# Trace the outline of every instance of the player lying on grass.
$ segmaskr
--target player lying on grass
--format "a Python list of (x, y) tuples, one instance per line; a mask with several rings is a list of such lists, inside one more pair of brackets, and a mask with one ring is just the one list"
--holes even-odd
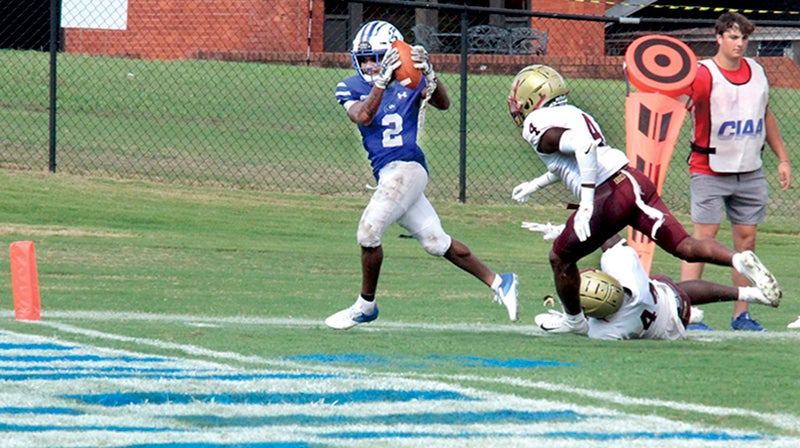
[[(691, 318), (691, 306), (717, 302), (741, 301), (777, 307), (780, 299), (769, 301), (760, 289), (751, 286), (745, 287), (727, 286), (703, 280), (692, 280), (677, 282), (665, 276), (648, 276), (644, 269), (636, 252), (620, 235), (614, 235), (602, 245), (601, 270), (611, 277), (598, 277), (585, 270), (582, 274), (581, 302), (599, 308), (592, 302), (600, 296), (597, 291), (620, 291), (620, 297), (608, 297), (617, 304), (606, 309), (614, 312), (604, 316), (600, 313), (587, 318), (589, 338), (596, 339), (685, 339), (686, 328)], [(544, 329), (560, 326), (564, 316), (561, 312), (551, 310), (535, 317), (535, 322)], [(522, 226), (532, 231), (542, 232), (546, 240), (556, 238), (565, 225), (557, 226), (527, 222)], [(591, 282), (587, 290), (587, 279)]]
[(599, 124), (589, 113), (568, 103), (568, 89), (562, 76), (553, 68), (543, 65), (532, 65), (522, 69), (513, 80), (508, 100), (509, 113), (521, 131), (521, 135), (548, 170), (542, 175), (513, 189), (512, 198), (523, 203), (534, 191), (560, 181), (580, 200), (576, 210), (568, 219), (564, 231), (555, 239), (549, 255), (556, 291), (565, 311), (564, 317), (556, 327), (542, 327), (551, 332), (585, 334), (589, 331), (579, 298), (580, 276), (578, 261), (601, 247), (606, 240), (629, 226), (648, 236), (661, 248), (676, 257), (689, 262), (703, 262), (732, 267), (761, 289), (768, 298), (776, 302), (782, 294), (775, 278), (751, 251), (735, 252), (712, 238), (698, 239), (690, 236), (664, 203), (652, 181), (643, 172), (630, 165), (624, 152), (607, 144)]

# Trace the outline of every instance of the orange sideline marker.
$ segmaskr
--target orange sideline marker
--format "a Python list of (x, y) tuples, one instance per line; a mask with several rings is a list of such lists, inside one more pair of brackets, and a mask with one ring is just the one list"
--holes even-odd
[[(678, 136), (686, 114), (685, 105), (664, 95), (656, 93), (636, 93), (629, 94), (626, 100), (626, 117), (627, 153), (630, 164), (646, 174), (656, 186), (659, 194), (661, 194), (667, 171)], [(629, 227), (628, 242), (637, 252), (645, 270), (649, 275), (656, 244), (647, 236)]]
[(651, 93), (659, 93), (671, 97), (677, 97), (684, 93), (694, 80), (697, 70), (697, 57), (684, 42), (669, 36), (655, 34), (638, 38), (632, 42), (626, 50), (624, 58), (624, 65), (627, 76), (631, 84), (642, 92)]
[(16, 320), (40, 320), (40, 301), (37, 268), (33, 241), (17, 241), (10, 244), (10, 261), (12, 286), (15, 314)]
[[(660, 195), (678, 135), (686, 113), (685, 105), (672, 98), (682, 95), (695, 79), (697, 68), (697, 57), (685, 43), (672, 37), (656, 34), (635, 39), (626, 50), (624, 68), (627, 78), (640, 92), (630, 93), (626, 99), (626, 147), (630, 164), (643, 172), (652, 180)], [(649, 274), (656, 245), (648, 236), (629, 228), (627, 243), (637, 251), (645, 271)]]

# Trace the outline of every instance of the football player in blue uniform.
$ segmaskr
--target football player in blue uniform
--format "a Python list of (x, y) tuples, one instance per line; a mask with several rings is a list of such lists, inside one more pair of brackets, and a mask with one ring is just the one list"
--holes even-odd
[(430, 255), (443, 257), (480, 280), (495, 292), (494, 300), (504, 304), (512, 321), (518, 320), (517, 277), (514, 273), (497, 274), (476, 257), (465, 244), (453, 238), (443, 230), (439, 217), (424, 193), (428, 180), (428, 172), (424, 153), (417, 143), (418, 132), (426, 103), (442, 111), (449, 108), (450, 100), (444, 85), (437, 78), (425, 48), (418, 45), (412, 47), (411, 57), (415, 68), (422, 70), (424, 79), (413, 89), (394, 82), (393, 73), (402, 63), (398, 51), (392, 47), (392, 41), (404, 39), (402, 35), (390, 22), (372, 21), (361, 26), (354, 39), (351, 53), (356, 74), (338, 82), (335, 95), (351, 121), (357, 124), (377, 182), (377, 187), (363, 213), (357, 231), (357, 240), (361, 248), (362, 279), (361, 293), (353, 305), (328, 317), (325, 322), (331, 328), (344, 330), (379, 317), (375, 297), (383, 255), (381, 240), (383, 234), (392, 223), (396, 223), (408, 231)]

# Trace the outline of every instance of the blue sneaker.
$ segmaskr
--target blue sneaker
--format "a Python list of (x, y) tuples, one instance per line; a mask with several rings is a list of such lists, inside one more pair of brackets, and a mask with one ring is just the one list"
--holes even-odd
[(713, 329), (709, 326), (702, 322), (698, 322), (696, 323), (691, 323), (687, 326), (687, 330), (706, 331), (713, 331)]
[(516, 274), (512, 273), (504, 273), (499, 275), (502, 280), (501, 284), (495, 295), (493, 301), (503, 304), (507, 309), (510, 321), (517, 321), (519, 317), (518, 300), (518, 279)]
[(758, 322), (752, 319), (748, 311), (745, 311), (735, 318), (731, 318), (731, 327), (733, 330), (752, 331), (765, 331), (765, 329), (758, 324)]
[(341, 330), (345, 330), (353, 327), (361, 323), (365, 323), (373, 321), (379, 316), (379, 311), (376, 303), (372, 312), (366, 313), (356, 304), (355, 304), (350, 307), (340, 311), (330, 316), (325, 320), (325, 324), (331, 328)]

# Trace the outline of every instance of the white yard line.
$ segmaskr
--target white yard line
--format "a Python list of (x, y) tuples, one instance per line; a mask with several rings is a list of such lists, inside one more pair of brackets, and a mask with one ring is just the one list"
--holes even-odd
[[(324, 327), (323, 318), (318, 320), (293, 318), (262, 318), (241, 316), (231, 317), (210, 317), (186, 315), (138, 313), (127, 313), (96, 311), (42, 311), (42, 323), (46, 324), (49, 319), (117, 321), (158, 321), (179, 322), (200, 327), (231, 324), (244, 325), (286, 327)], [(546, 334), (535, 325), (466, 323), (436, 324), (382, 321), (378, 321), (359, 327), (359, 331), (379, 330), (383, 328), (414, 331), (419, 330), (473, 332), (504, 332), (530, 335), (537, 337), (559, 337)], [(800, 341), (800, 331), (751, 332), (721, 331), (690, 331), (688, 336), (690, 340), (707, 341), (746, 339), (755, 339)], [(14, 317), (13, 311), (0, 311), (0, 317)]]

